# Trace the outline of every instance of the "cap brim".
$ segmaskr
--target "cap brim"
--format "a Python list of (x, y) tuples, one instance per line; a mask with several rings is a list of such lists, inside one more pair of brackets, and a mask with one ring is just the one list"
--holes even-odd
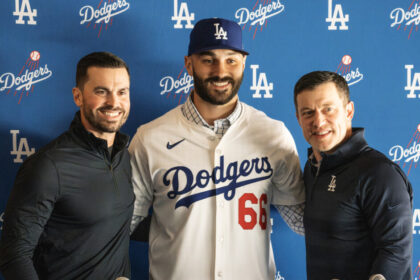
[(249, 55), (249, 53), (244, 50), (237, 48), (230, 47), (226, 46), (226, 47), (219, 45), (215, 46), (209, 46), (197, 49), (198, 50), (194, 50), (194, 52), (187, 55), (189, 56), (193, 54), (197, 54), (206, 51), (216, 49), (228, 49), (236, 51), (246, 55)]

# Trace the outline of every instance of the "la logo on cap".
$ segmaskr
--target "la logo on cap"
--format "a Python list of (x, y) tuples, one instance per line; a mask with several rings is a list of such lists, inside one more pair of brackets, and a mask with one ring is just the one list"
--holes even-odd
[(220, 40), (221, 39), (225, 40), (229, 39), (227, 37), (227, 31), (224, 30), (221, 26), (219, 30), (219, 23), (214, 23), (215, 29), (216, 29), (215, 34), (214, 34), (216, 39)]

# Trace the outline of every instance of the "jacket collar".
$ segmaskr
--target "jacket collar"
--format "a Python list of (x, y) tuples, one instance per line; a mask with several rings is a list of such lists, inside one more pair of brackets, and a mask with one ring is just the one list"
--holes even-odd
[[(321, 171), (327, 170), (344, 164), (350, 161), (369, 147), (364, 137), (364, 128), (352, 128), (352, 134), (349, 139), (348, 139), (337, 148), (333, 153), (329, 154), (321, 153), (322, 159), (320, 170)], [(308, 160), (313, 167), (316, 163), (315, 157), (312, 156), (313, 152), (312, 148), (308, 148)]]
[[(70, 131), (82, 142), (86, 144), (93, 150), (102, 150), (107, 149), (107, 141), (103, 139), (95, 137), (92, 133), (87, 131), (83, 125), (81, 121), (80, 110), (75, 115), (73, 120), (70, 126)], [(117, 132), (115, 138), (113, 147), (117, 152), (128, 146), (129, 136), (119, 132)]]

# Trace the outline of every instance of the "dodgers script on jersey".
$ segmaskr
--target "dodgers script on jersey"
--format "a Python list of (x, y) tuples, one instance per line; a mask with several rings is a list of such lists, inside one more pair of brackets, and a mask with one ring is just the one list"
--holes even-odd
[(147, 216), (149, 208), (153, 206), (153, 211), (149, 242), (150, 278), (159, 280), (178, 279), (275, 279), (275, 266), (270, 238), (271, 227), (270, 220), (270, 204), (285, 205), (295, 205), (304, 202), (304, 192), (299, 161), (294, 141), (290, 133), (283, 123), (269, 118), (262, 112), (243, 103), (243, 110), (239, 119), (233, 123), (224, 136), (220, 138), (211, 130), (187, 120), (183, 115), (179, 106), (157, 119), (139, 128), (130, 145), (129, 151), (132, 157), (133, 181), (136, 198), (134, 215)]

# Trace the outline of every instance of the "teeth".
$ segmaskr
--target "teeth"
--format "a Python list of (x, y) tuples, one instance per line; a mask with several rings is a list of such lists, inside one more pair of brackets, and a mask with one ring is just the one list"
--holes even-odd
[(102, 112), (107, 116), (114, 117), (118, 115), (120, 113), (118, 112), (110, 112), (104, 111), (106, 112)]
[(313, 134), (317, 135), (321, 135), (321, 136), (326, 134), (329, 132), (327, 131), (323, 131), (321, 132), (314, 132)]
[(225, 82), (213, 82), (213, 84), (219, 87), (225, 86), (229, 83), (227, 81)]

